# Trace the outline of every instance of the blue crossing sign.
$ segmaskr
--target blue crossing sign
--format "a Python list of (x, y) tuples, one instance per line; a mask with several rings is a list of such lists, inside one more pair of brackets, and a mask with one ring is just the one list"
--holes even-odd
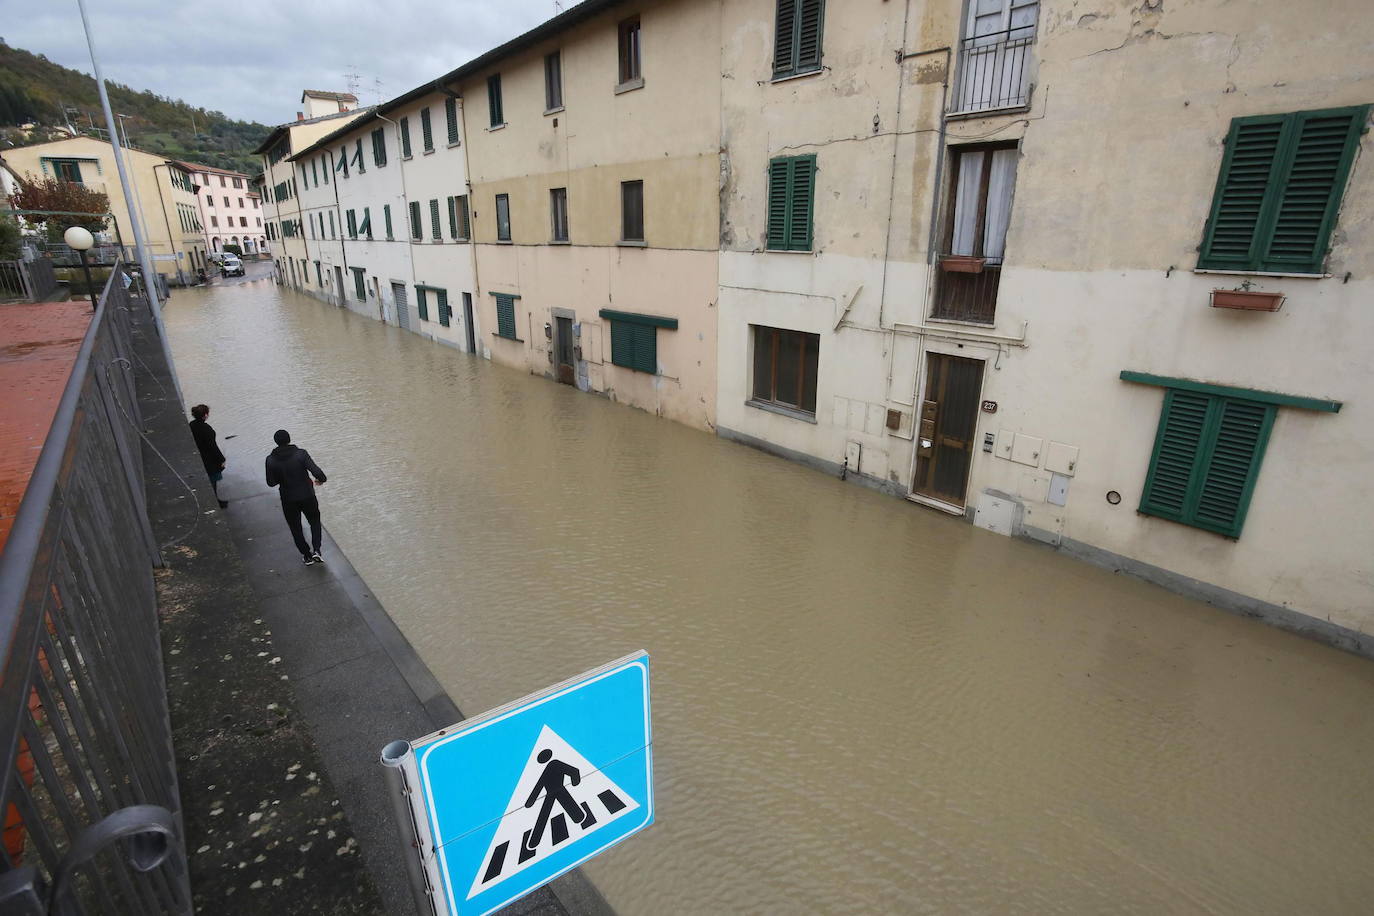
[(418, 849), (436, 912), (464, 916), (483, 916), (503, 907), (653, 823), (654, 814), (648, 654), (640, 652), (413, 742), (402, 765), (409, 788)]

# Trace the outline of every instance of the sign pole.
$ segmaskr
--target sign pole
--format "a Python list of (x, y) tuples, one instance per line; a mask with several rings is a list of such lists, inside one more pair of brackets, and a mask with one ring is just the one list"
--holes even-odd
[(422, 863), (422, 853), (404, 767), (413, 755), (409, 741), (397, 740), (386, 745), (380, 754), (389, 792), (392, 798), (395, 823), (405, 849), (403, 856), (418, 916), (433, 916), (437, 913), (436, 900), (429, 886)]

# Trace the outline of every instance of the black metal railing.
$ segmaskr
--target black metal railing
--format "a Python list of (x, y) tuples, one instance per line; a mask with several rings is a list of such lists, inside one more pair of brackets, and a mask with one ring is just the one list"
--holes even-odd
[(1030, 90), (1029, 67), (1036, 26), (1029, 25), (1004, 31), (963, 39), (958, 52), (958, 72), (950, 112), (959, 113), (1023, 106), (1028, 103)]
[(179, 797), (164, 684), (153, 569), (161, 559), (147, 517), (139, 435), (141, 420), (134, 387), (129, 310), (147, 306), (127, 292), (118, 264), (100, 299), (0, 557), (0, 808), (5, 822), (0, 852), (0, 912), (184, 914), (191, 912)]
[(937, 265), (939, 272), (936, 279), (935, 302), (932, 317), (938, 319), (973, 322), (990, 324), (994, 322), (1000, 278), (1001, 263), (984, 263), (978, 272), (948, 271)]

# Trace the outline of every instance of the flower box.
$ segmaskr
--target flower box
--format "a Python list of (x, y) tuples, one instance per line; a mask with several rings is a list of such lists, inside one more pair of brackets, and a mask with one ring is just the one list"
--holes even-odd
[(1250, 290), (1217, 290), (1212, 291), (1211, 307), (1218, 308), (1264, 311), (1279, 311), (1285, 298), (1282, 293)]
[(987, 258), (981, 257), (950, 255), (941, 257), (940, 266), (943, 271), (962, 273), (981, 273)]

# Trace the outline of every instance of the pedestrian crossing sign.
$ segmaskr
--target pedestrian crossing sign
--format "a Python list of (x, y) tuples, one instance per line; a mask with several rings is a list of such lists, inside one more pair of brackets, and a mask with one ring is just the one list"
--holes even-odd
[(412, 753), (403, 765), (409, 783), (419, 851), (436, 911), (460, 916), (490, 914), (650, 825), (654, 816), (648, 654), (640, 652), (411, 743)]

